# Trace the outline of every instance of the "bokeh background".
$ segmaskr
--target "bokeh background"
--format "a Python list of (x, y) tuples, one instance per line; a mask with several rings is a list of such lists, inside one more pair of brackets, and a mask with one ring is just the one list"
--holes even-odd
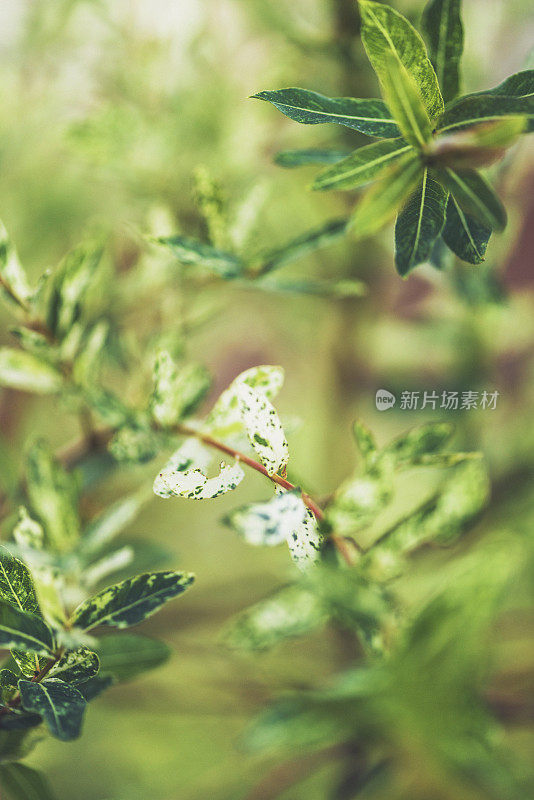
[[(305, 259), (291, 269), (292, 276), (360, 279), (368, 283), (367, 297), (338, 300), (269, 294), (218, 283), (199, 294), (176, 279), (171, 291), (163, 290), (159, 264), (142, 242), (142, 233), (203, 235), (203, 223), (194, 200), (193, 172), (201, 165), (220, 183), (231, 211), (257, 210), (252, 239), (257, 248), (284, 241), (326, 219), (344, 214), (354, 199), (344, 194), (313, 194), (307, 190), (311, 172), (283, 170), (271, 160), (277, 151), (293, 147), (357, 145), (358, 134), (332, 126), (298, 126), (267, 105), (247, 98), (256, 91), (297, 85), (331, 95), (376, 96), (379, 88), (359, 42), (357, 14), (350, 0), (2, 0), (0, 10), (0, 213), (30, 274), (36, 279), (95, 225), (108, 231), (113, 262), (121, 280), (113, 297), (139, 350), (138, 387), (147, 377), (141, 345), (163, 327), (178, 326), (184, 310), (197, 312), (200, 321), (188, 338), (189, 355), (205, 362), (215, 376), (212, 399), (243, 369), (263, 362), (284, 365), (287, 380), (278, 407), (289, 422), (292, 472), (313, 494), (326, 497), (353, 469), (356, 459), (349, 431), (355, 417), (365, 420), (382, 442), (411, 425), (444, 418), (444, 412), (375, 411), (375, 390), (499, 390), (498, 409), (453, 413), (459, 447), (484, 450), (495, 485), (490, 506), (477, 535), (493, 530), (522, 536), (532, 529), (534, 460), (534, 170), (532, 142), (517, 145), (493, 173), (511, 216), (506, 233), (492, 239), (484, 266), (454, 265), (443, 274), (426, 265), (404, 282), (394, 273), (391, 230), (362, 245), (344, 241)], [(127, 534), (150, 539), (168, 553), (168, 562), (197, 573), (195, 589), (142, 628), (168, 642), (173, 658), (160, 670), (109, 692), (90, 707), (82, 740), (66, 745), (47, 739), (27, 762), (46, 771), (58, 797), (91, 800), (193, 800), (242, 798), (273, 763), (245, 755), (238, 743), (245, 724), (277, 693), (287, 688), (319, 685), (351, 659), (342, 639), (333, 633), (308, 637), (257, 658), (230, 652), (221, 641), (221, 628), (238, 612), (287, 580), (292, 570), (284, 547), (266, 551), (248, 548), (218, 521), (230, 507), (266, 495), (260, 478), (250, 475), (238, 492), (208, 504), (153, 499)], [(493, 86), (528, 63), (534, 22), (529, 0), (465, 0), (464, 88), (474, 91)], [(0, 395), (0, 483), (7, 489), (17, 481), (27, 440), (44, 434), (57, 448), (77, 436), (76, 422), (55, 402), (3, 389)], [(527, 636), (532, 633), (532, 614), (511, 617), (496, 638), (496, 655), (503, 667), (502, 689), (522, 710), (519, 724), (508, 725), (509, 742), (528, 758), (534, 744), (527, 698), (534, 684), (534, 657)], [(110, 500), (150, 480), (155, 467), (120, 469), (93, 484), (83, 503), (88, 517)], [(339, 776), (339, 765), (326, 764), (282, 798), (317, 800), (328, 797)], [(423, 481), (402, 487), (397, 515), (428, 489)], [(392, 4), (416, 22), (423, 6), (421, 0), (395, 0)], [(10, 317), (2, 311), (0, 341), (8, 344)]]

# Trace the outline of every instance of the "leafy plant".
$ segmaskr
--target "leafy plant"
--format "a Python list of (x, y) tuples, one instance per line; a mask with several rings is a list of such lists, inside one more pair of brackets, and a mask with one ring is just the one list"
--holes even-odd
[(359, 201), (347, 227), (357, 239), (372, 235), (398, 213), (395, 231), (395, 260), (398, 273), (404, 277), (416, 266), (431, 259), (436, 241), (441, 237), (446, 246), (461, 259), (474, 265), (482, 262), (492, 230), (501, 231), (506, 225), (506, 211), (486, 178), (477, 170), (501, 158), (522, 133), (533, 130), (533, 99), (534, 73), (531, 69), (514, 75), (492, 90), (460, 96), (460, 65), (463, 48), (463, 31), (460, 0), (431, 0), (424, 11), (422, 26), (430, 49), (409, 21), (391, 7), (369, 0), (359, 0), (362, 43), (380, 82), (383, 99), (329, 98), (307, 89), (293, 88), (260, 92), (253, 96), (271, 103), (289, 118), (304, 124), (337, 123), (378, 140), (358, 148), (348, 155), (334, 151), (297, 151), (284, 153), (278, 160), (284, 167), (321, 163), (330, 165), (315, 177), (312, 190), (354, 190), (375, 183)]

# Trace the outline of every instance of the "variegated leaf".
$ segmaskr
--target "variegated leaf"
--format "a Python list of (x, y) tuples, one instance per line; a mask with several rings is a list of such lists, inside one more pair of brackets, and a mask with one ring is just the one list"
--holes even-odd
[(19, 681), (19, 688), (21, 696), (22, 706), (25, 710), (36, 713), (42, 716), (53, 736), (63, 741), (69, 741), (75, 739), (80, 735), (83, 716), (87, 702), (76, 689), (63, 681), (56, 678), (48, 678), (39, 683), (23, 680)]
[(319, 532), (317, 521), (310, 509), (306, 508), (306, 512), (303, 520), (300, 524), (296, 526), (287, 539), (289, 549), (292, 559), (298, 568), (302, 570), (306, 570), (314, 563), (319, 561), (324, 539), (323, 535)]
[(250, 441), (260, 460), (270, 474), (274, 475), (285, 468), (289, 457), (287, 441), (277, 413), (268, 399), (262, 394), (243, 383), (238, 389), (237, 395), (239, 411)]
[(85, 682), (96, 675), (99, 670), (99, 659), (96, 653), (85, 647), (76, 650), (72, 650), (65, 653), (56, 665), (49, 671), (49, 677), (58, 678), (68, 683), (76, 685)]
[(160, 572), (146, 573), (111, 586), (81, 604), (74, 613), (71, 622), (84, 630), (90, 630), (99, 626), (110, 626), (120, 628), (125, 628), (139, 623), (152, 615), (168, 601), (181, 594), (193, 583), (194, 576), (188, 573), (168, 571)]
[(269, 501), (262, 503), (255, 503), (236, 509), (227, 516), (224, 521), (238, 533), (248, 544), (260, 546), (274, 546), (286, 541), (291, 534), (303, 523), (306, 512), (306, 508), (299, 492), (285, 492), (276, 495)]
[(198, 500), (214, 498), (236, 488), (244, 477), (244, 473), (238, 463), (231, 465), (226, 465), (222, 461), (219, 474), (209, 479), (200, 469), (177, 470), (173, 467), (172, 459), (156, 477), (153, 486), (154, 493), (160, 497), (167, 498), (175, 496)]

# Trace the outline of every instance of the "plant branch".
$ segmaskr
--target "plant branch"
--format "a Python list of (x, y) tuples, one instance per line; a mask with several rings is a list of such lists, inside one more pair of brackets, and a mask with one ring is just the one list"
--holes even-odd
[[(52, 658), (48, 659), (44, 666), (34, 674), (34, 676), (29, 680), (34, 683), (40, 683), (50, 671), (60, 660), (65, 650), (59, 649)], [(21, 705), (21, 697), (19, 692), (18, 694), (13, 698), (4, 706), (0, 710), (0, 718), (10, 713)]]

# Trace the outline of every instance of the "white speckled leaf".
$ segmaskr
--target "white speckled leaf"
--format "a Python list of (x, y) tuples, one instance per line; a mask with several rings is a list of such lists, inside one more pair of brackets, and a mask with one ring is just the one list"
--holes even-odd
[(84, 630), (90, 630), (98, 626), (108, 626), (124, 628), (137, 624), (152, 615), (167, 602), (185, 591), (194, 580), (194, 576), (188, 573), (169, 571), (146, 573), (111, 586), (103, 590), (93, 597), (83, 602), (74, 612), (71, 622)]
[(151, 402), (151, 410), (153, 417), (158, 424), (164, 426), (172, 426), (185, 416), (191, 413), (203, 397), (210, 386), (210, 376), (202, 365), (191, 363), (178, 369), (171, 356), (167, 351), (161, 350), (157, 355), (154, 370), (154, 387)]
[(306, 514), (303, 521), (295, 528), (287, 539), (288, 545), (292, 559), (298, 568), (305, 571), (310, 565), (318, 561), (319, 559), (323, 541), (323, 536), (319, 531), (315, 517), (309, 509), (306, 509)]
[(226, 517), (225, 522), (231, 527), (251, 545), (262, 546), (273, 546), (284, 542), (303, 521), (306, 513), (306, 508), (299, 493), (291, 492), (286, 492), (276, 495), (269, 502), (251, 504), (237, 509)]
[(50, 678), (39, 683), (23, 680), (19, 681), (19, 687), (23, 708), (27, 711), (33, 712), (41, 715), (53, 736), (63, 741), (75, 740), (80, 735), (83, 716), (85, 709), (86, 701), (76, 689), (63, 681), (56, 678)]
[(270, 475), (274, 475), (286, 466), (289, 457), (287, 441), (277, 413), (273, 406), (263, 394), (244, 384), (237, 389), (238, 404), (240, 415), (247, 432), (250, 442), (258, 455), (261, 462), (266, 468)]
[(239, 387), (244, 384), (256, 390), (270, 400), (274, 399), (283, 384), (284, 372), (282, 368), (277, 366), (262, 365), (248, 369), (239, 375), (220, 396), (207, 418), (204, 429), (221, 438), (243, 433), (243, 427), (238, 405), (237, 392)]
[(58, 678), (71, 684), (77, 684), (85, 682), (96, 675), (99, 670), (99, 659), (96, 653), (91, 651), (86, 647), (82, 647), (76, 650), (72, 650), (65, 653), (57, 664), (49, 671), (49, 677)]
[(175, 496), (198, 500), (211, 499), (235, 489), (243, 479), (244, 473), (237, 462), (233, 465), (226, 465), (221, 461), (220, 472), (215, 477), (209, 478), (199, 469), (174, 469), (170, 462), (157, 476), (153, 485), (153, 490), (155, 494), (163, 498), (167, 498)]

